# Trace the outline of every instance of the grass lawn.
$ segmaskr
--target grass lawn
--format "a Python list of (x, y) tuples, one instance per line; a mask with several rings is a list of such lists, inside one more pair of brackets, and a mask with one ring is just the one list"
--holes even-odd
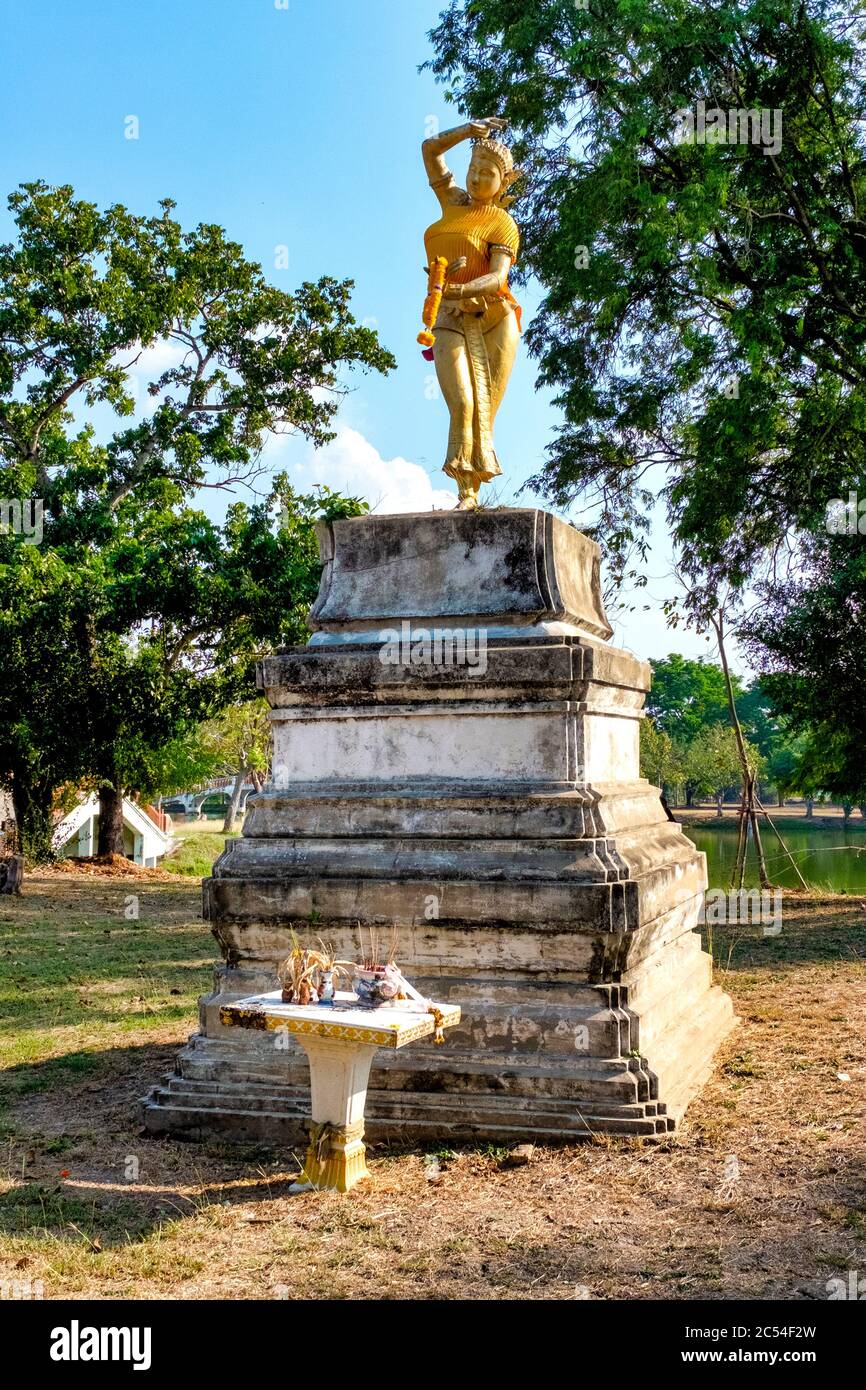
[[(714, 949), (742, 1020), (679, 1133), (659, 1143), (598, 1138), (576, 1147), (538, 1149), (528, 1167), (506, 1168), (493, 1148), (440, 1152), (438, 1174), (420, 1151), (372, 1150), (373, 1181), (343, 1198), (330, 1193), (287, 1195), (296, 1166), (287, 1152), (142, 1138), (136, 1102), (171, 1064), (174, 1049), (196, 1025), (196, 997), (209, 986), (215, 948), (199, 914), (199, 885), (195, 878), (101, 878), (70, 870), (28, 878), (21, 900), (0, 899), (0, 1280), (42, 1281), (45, 1297), (152, 1298), (410, 1297), (538, 1299), (606, 1298), (826, 1298), (826, 1280), (866, 1266), (866, 1180), (862, 1158), (866, 912), (857, 902), (790, 907), (781, 937), (764, 939), (748, 927), (715, 932)], [(138, 918), (128, 917), (133, 893), (138, 899)]]
[(237, 839), (240, 831), (226, 837), (222, 829), (222, 821), (210, 821), (181, 823), (172, 830), (173, 838), (179, 842), (177, 849), (163, 860), (163, 868), (169, 872), (190, 877), (199, 880), (209, 875), (214, 861), (222, 850), (227, 839)]

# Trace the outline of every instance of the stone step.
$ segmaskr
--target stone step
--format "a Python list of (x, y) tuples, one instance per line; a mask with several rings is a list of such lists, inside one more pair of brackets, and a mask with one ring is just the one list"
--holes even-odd
[[(216, 878), (303, 878), (321, 874), (330, 878), (383, 878), (490, 881), (511, 880), (526, 882), (553, 880), (578, 883), (605, 883), (628, 877), (628, 869), (616, 852), (615, 843), (607, 838), (578, 839), (450, 839), (411, 836), (404, 834), (382, 840), (370, 837), (323, 838), (315, 837), (245, 839), (234, 842), (213, 873)], [(654, 838), (645, 855), (648, 866), (665, 858), (664, 847)], [(671, 857), (681, 857), (684, 852), (678, 840), (671, 847)]]
[(374, 1105), (367, 1115), (367, 1134), (373, 1139), (382, 1130), (405, 1139), (416, 1136), (435, 1139), (444, 1132), (460, 1141), (482, 1135), (509, 1133), (511, 1138), (543, 1135), (552, 1140), (585, 1138), (601, 1132), (650, 1135), (669, 1131), (668, 1117), (644, 1113), (639, 1107), (608, 1110), (575, 1105), (568, 1113), (550, 1113), (536, 1107), (495, 1111), (482, 1105), (469, 1116), (464, 1110), (416, 1111), (398, 1106), (379, 1111)]
[[(701, 894), (705, 883), (704, 860), (695, 851), (691, 856), (658, 864), (633, 881), (568, 882), (558, 878), (521, 880), (427, 877), (414, 871), (367, 877), (357, 871), (341, 879), (332, 869), (314, 876), (255, 873), (233, 877), (225, 860), (218, 874), (203, 884), (205, 917), (219, 923), (221, 940), (239, 962), (247, 955), (243, 948), (244, 925), (261, 933), (268, 927), (285, 932), (286, 922), (313, 919), (330, 934), (342, 927), (355, 945), (358, 921), (412, 931), (415, 936), (430, 930), (439, 945), (427, 960), (414, 954), (416, 965), (447, 963), (471, 965), (470, 939), (479, 939), (485, 929), (535, 941), (538, 933), (558, 928), (566, 934), (561, 960), (549, 964), (548, 969), (580, 969), (587, 958), (580, 937), (628, 931), (650, 923), (680, 903), (686, 904)], [(497, 959), (500, 969), (508, 956), (500, 953)], [(431, 903), (437, 916), (430, 918)]]
[[(426, 1097), (446, 1089), (454, 1094), (481, 1096), (500, 1094), (559, 1097), (572, 1104), (578, 1095), (588, 1100), (616, 1098), (616, 1104), (653, 1100), (657, 1095), (653, 1074), (642, 1068), (640, 1060), (632, 1058), (615, 1063), (584, 1059), (559, 1070), (522, 1064), (518, 1059), (511, 1067), (496, 1065), (485, 1068), (474, 1056), (453, 1056), (447, 1067), (404, 1057), (398, 1065), (374, 1068), (372, 1078), (375, 1086), (391, 1094), (415, 1092)], [(284, 1058), (281, 1065), (266, 1069), (247, 1064), (228, 1069), (215, 1061), (193, 1066), (184, 1061), (179, 1077), (183, 1083), (198, 1082), (205, 1089), (221, 1086), (228, 1078), (242, 1090), (247, 1086), (262, 1086), (279, 1091), (282, 1086), (290, 1085), (306, 1091), (310, 1075), (303, 1059), (290, 1072)]]
[[(409, 1143), (423, 1141), (469, 1143), (481, 1139), (508, 1145), (531, 1138), (541, 1142), (577, 1142), (601, 1133), (651, 1137), (666, 1134), (674, 1127), (669, 1115), (631, 1115), (615, 1113), (552, 1120), (531, 1110), (510, 1116), (489, 1114), (469, 1123), (462, 1111), (447, 1116), (370, 1116), (367, 1127), (368, 1142), (403, 1140)], [(206, 1140), (225, 1135), (235, 1141), (257, 1141), (279, 1146), (291, 1144), (302, 1146), (307, 1139), (302, 1118), (278, 1113), (154, 1104), (148, 1100), (143, 1105), (144, 1128), (154, 1135), (175, 1134), (194, 1139)], [(442, 1125), (447, 1123), (447, 1134), (443, 1132)]]
[(209, 1109), (153, 1103), (149, 1098), (142, 1105), (142, 1117), (145, 1129), (156, 1136), (175, 1135), (204, 1142), (222, 1137), (232, 1142), (263, 1142), (280, 1146), (290, 1144), (305, 1145), (306, 1133), (304, 1119), (274, 1112), (247, 1112), (241, 1109), (219, 1108)]
[[(566, 1047), (522, 1047), (518, 1050), (507, 1046), (508, 1034), (495, 1029), (496, 1043), (490, 1036), (484, 1041), (488, 1057), (480, 1055), (474, 1039), (462, 1037), (460, 1024), (448, 1030), (448, 1059), (461, 1065), (472, 1063), (494, 1075), (504, 1069), (525, 1069), (540, 1075), (552, 1065), (591, 1066), (605, 1074), (630, 1067), (634, 1050), (634, 1017), (626, 1008), (610, 1010), (605, 1019), (588, 1021), (589, 1046), (576, 1046), (572, 1030), (576, 1025), (570, 1015), (564, 1019)], [(277, 1072), (292, 1058), (305, 1058), (302, 1050), (291, 1036), (287, 1038), (285, 1051), (261, 1035), (254, 1035), (255, 1046), (238, 1046), (238, 1029), (226, 1028), (222, 1037), (193, 1036), (177, 1055), (190, 1075), (200, 1065), (230, 1066), (237, 1060), (247, 1070), (254, 1069), (266, 1073)], [(405, 1059), (410, 1058), (412, 1069), (440, 1069), (444, 1057), (424, 1043), (416, 1043), (395, 1053), (380, 1049), (373, 1063), (373, 1069), (403, 1069)], [(606, 1043), (612, 1036), (620, 1047), (592, 1046), (594, 1039)], [(250, 1034), (244, 1032), (242, 1038), (245, 1045)], [(618, 1032), (610, 1027), (611, 1022), (617, 1025)]]
[[(309, 1094), (307, 1088), (297, 1093), (286, 1087), (282, 1092), (248, 1083), (190, 1083), (174, 1076), (167, 1087), (155, 1087), (144, 1103), (162, 1107), (207, 1110), (229, 1108), (247, 1113), (267, 1112), (277, 1115), (309, 1115)], [(418, 1117), (454, 1107), (454, 1093), (398, 1094), (377, 1087), (368, 1092), (367, 1110), (369, 1115), (397, 1113), (404, 1115), (415, 1113)], [(536, 1113), (547, 1116), (552, 1124), (557, 1117), (566, 1119), (577, 1111), (587, 1116), (604, 1116), (611, 1113), (609, 1096), (604, 1102), (579, 1101), (546, 1097), (543, 1105), (534, 1107)], [(638, 1119), (663, 1113), (663, 1108), (653, 1101), (617, 1104), (615, 1114), (621, 1118)], [(514, 1107), (514, 1096), (487, 1094), (476, 1107), (478, 1115)]]
[(309, 1116), (309, 1097), (294, 1096), (290, 1094), (279, 1095), (264, 1091), (260, 1095), (249, 1088), (244, 1089), (239, 1087), (229, 1091), (220, 1086), (218, 1090), (189, 1091), (173, 1085), (166, 1089), (156, 1088), (148, 1098), (149, 1103), (162, 1107), (181, 1107), (202, 1110), (235, 1109), (250, 1113), (269, 1113), (302, 1117)]
[[(656, 1037), (665, 1030), (669, 1022), (677, 1023), (681, 1018), (698, 1009), (711, 984), (712, 963), (707, 955), (699, 949), (700, 944), (696, 934), (693, 939), (698, 950), (692, 950), (690, 942), (687, 949), (679, 951), (679, 943), (672, 943), (665, 956), (654, 969), (640, 970), (636, 984), (626, 988), (627, 1009), (637, 1020), (649, 1019), (653, 1022), (649, 1037)], [(652, 1049), (638, 1022), (636, 1026), (637, 1047), (644, 1051)]]
[[(615, 1056), (571, 1051), (561, 1054), (539, 1050), (532, 1052), (510, 1052), (488, 1049), (488, 1056), (480, 1055), (477, 1050), (455, 1046), (450, 1048), (446, 1056), (420, 1043), (391, 1052), (380, 1049), (373, 1061), (373, 1073), (440, 1071), (470, 1067), (482, 1075), (494, 1077), (513, 1071), (538, 1079), (550, 1073), (576, 1073), (605, 1080), (631, 1071), (640, 1061), (631, 1055)], [(209, 1039), (197, 1047), (182, 1049), (178, 1055), (184, 1075), (191, 1079), (205, 1079), (215, 1069), (228, 1078), (235, 1075), (268, 1077), (282, 1075), (287, 1067), (306, 1066), (306, 1058), (300, 1048), (281, 1051), (270, 1049), (253, 1053), (241, 1047), (230, 1051), (232, 1044), (221, 1039)], [(456, 1030), (448, 1029), (449, 1041)]]
[[(153, 1112), (159, 1111), (175, 1118), (184, 1114), (203, 1125), (209, 1113), (217, 1119), (225, 1112), (270, 1121), (277, 1128), (286, 1123), (301, 1128), (309, 1114), (309, 1103), (265, 1093), (240, 1096), (221, 1089), (210, 1093), (156, 1090), (141, 1103), (151, 1116), (150, 1130), (158, 1126)], [(531, 1121), (533, 1133), (540, 1127), (552, 1136), (575, 1131), (594, 1131), (602, 1127), (605, 1131), (653, 1133), (668, 1128), (667, 1115), (656, 1103), (623, 1105), (612, 1108), (581, 1101), (532, 1107)], [(446, 1124), (450, 1133), (455, 1121), (453, 1096), (440, 1095), (419, 1100), (413, 1097), (396, 1097), (375, 1091), (368, 1094), (367, 1119), (371, 1134), (385, 1123), (436, 1133)], [(515, 1111), (514, 1100), (508, 1097), (489, 1098), (474, 1108), (470, 1122), (462, 1110), (457, 1113), (469, 1133), (490, 1125), (499, 1126), (510, 1117), (516, 1133), (528, 1118), (528, 1109), (524, 1104)]]
[(474, 789), (466, 785), (450, 791), (416, 785), (404, 789), (396, 785), (385, 795), (380, 784), (309, 785), (286, 791), (267, 790), (249, 799), (243, 840), (259, 841), (272, 837), (315, 837), (412, 836), (470, 840), (603, 837), (629, 829), (669, 826), (674, 834), (683, 832), (665, 817), (656, 790), (645, 781), (604, 788), (573, 788), (545, 791), (533, 784), (506, 794), (487, 786)]
[(678, 1027), (672, 1025), (652, 1048), (654, 1069), (657, 1073), (669, 1112), (678, 1118), (683, 1113), (690, 1099), (703, 1085), (713, 1070), (715, 1055), (720, 1045), (738, 1023), (729, 997), (716, 985), (704, 997), (700, 1008)]

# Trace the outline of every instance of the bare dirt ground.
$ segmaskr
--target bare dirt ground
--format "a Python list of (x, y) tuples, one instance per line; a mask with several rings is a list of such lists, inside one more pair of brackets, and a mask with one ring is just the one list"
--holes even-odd
[(208, 984), (212, 945), (197, 915), (197, 884), (141, 882), (139, 920), (123, 918), (130, 884), (58, 874), (30, 881), (20, 902), (0, 905), (0, 1045), (3, 1136), (0, 1151), (0, 1281), (41, 1281), (45, 1298), (658, 1299), (826, 1299), (828, 1280), (866, 1269), (866, 1175), (863, 1158), (866, 1075), (866, 913), (860, 904), (791, 902), (781, 937), (764, 939), (751, 927), (715, 935), (713, 950), (742, 1022), (720, 1054), (716, 1070), (677, 1134), (659, 1143), (597, 1138), (576, 1147), (537, 1149), (527, 1167), (508, 1168), (495, 1148), (438, 1152), (438, 1171), (423, 1152), (371, 1151), (372, 1181), (347, 1195), (287, 1193), (297, 1165), (287, 1153), (144, 1139), (135, 1104), (171, 1062), (174, 1047), (195, 1027), (194, 998)]

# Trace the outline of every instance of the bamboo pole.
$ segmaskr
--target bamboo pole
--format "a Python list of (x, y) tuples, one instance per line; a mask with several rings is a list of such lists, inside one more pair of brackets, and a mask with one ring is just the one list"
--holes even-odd
[(803, 877), (801, 872), (788, 847), (785, 843), (777, 827), (765, 807), (761, 803), (759, 798), (756, 797), (756, 801), (759, 808), (766, 818), (770, 826), (788, 858), (804, 889), (808, 889), (808, 885)]
[(738, 890), (743, 888), (747, 839), (746, 801), (745, 784), (741, 793), (741, 800), (738, 815), (738, 837), (735, 864), (732, 872), (731, 887)]
[(718, 613), (710, 616), (710, 621), (715, 632), (725, 681), (727, 698), (731, 722), (734, 732), (741, 764), (746, 793), (747, 811), (752, 828), (758, 857), (760, 886), (765, 889), (773, 886), (768, 875), (759, 828), (754, 806), (754, 775), (749, 762), (744, 737), (736, 708), (731, 677), (724, 641), (724, 620), (723, 611), (720, 607)]

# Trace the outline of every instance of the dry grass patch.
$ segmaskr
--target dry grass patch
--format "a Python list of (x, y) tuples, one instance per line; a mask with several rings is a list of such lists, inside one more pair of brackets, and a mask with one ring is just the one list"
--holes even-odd
[(147, 1139), (140, 1135), (137, 1104), (195, 1023), (194, 998), (209, 980), (210, 939), (198, 918), (197, 886), (155, 884), (137, 927), (116, 923), (122, 885), (53, 877), (0, 911), (0, 1043), (4, 1051), (5, 1136), (0, 1167), (0, 1278), (43, 1279), (46, 1298), (461, 1298), (482, 1299), (663, 1298), (824, 1298), (826, 1280), (866, 1266), (866, 1199), (862, 1123), (866, 1068), (863, 910), (849, 903), (790, 906), (777, 939), (744, 930), (713, 940), (722, 983), (731, 993), (742, 1022), (720, 1054), (716, 1071), (676, 1135), (659, 1143), (598, 1138), (577, 1147), (538, 1149), (528, 1167), (505, 1169), (496, 1148), (438, 1152), (438, 1173), (421, 1152), (372, 1151), (373, 1180), (348, 1195), (287, 1193), (297, 1167), (286, 1153)]

